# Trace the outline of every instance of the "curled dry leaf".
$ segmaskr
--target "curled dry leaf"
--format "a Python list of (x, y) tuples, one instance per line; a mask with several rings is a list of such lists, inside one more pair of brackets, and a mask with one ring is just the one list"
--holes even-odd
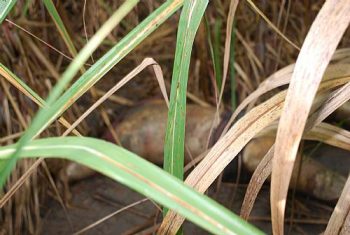
[[(283, 104), (286, 92), (282, 91), (263, 103), (252, 109), (235, 124), (213, 147), (202, 161), (190, 174), (184, 182), (202, 193), (207, 190), (216, 178), (222, 171), (235, 157), (250, 140), (258, 133), (278, 118), (279, 118)], [(159, 231), (159, 234), (174, 233), (178, 230), (184, 219), (180, 216), (173, 212), (169, 212), (164, 219)], [(350, 77), (346, 77), (342, 78), (336, 78), (329, 80), (323, 82), (319, 89), (320, 97), (326, 91), (339, 86), (349, 81)]]
[(277, 133), (271, 182), (271, 213), (273, 234), (280, 235), (284, 233), (284, 215), (288, 188), (296, 156), (297, 151), (311, 106), (323, 74), (338, 44), (350, 21), (350, 3), (346, 0), (330, 0), (325, 2), (313, 23), (304, 42), (296, 63), (289, 88), (279, 126)]
[[(283, 103), (285, 92), (281, 92), (273, 97), (269, 100), (254, 108), (237, 122), (213, 147), (197, 167), (190, 173), (185, 182), (186, 183), (198, 191), (202, 193), (206, 190), (223, 170), (241, 150), (250, 139), (254, 137), (254, 135), (279, 117)], [(160, 234), (175, 234), (183, 221), (183, 217), (176, 215), (173, 211), (169, 211), (165, 217), (161, 226), (158, 232)]]
[[(325, 143), (332, 146), (340, 148), (345, 150), (350, 151), (350, 131), (346, 130), (328, 123), (323, 122), (315, 126), (303, 136), (303, 139), (317, 141)], [(256, 138), (267, 136), (266, 137), (275, 137), (277, 129), (277, 123), (274, 123), (265, 129), (256, 136)]]
[[(323, 200), (332, 201), (338, 199), (345, 184), (346, 178), (339, 174), (332, 171), (317, 161), (303, 154), (302, 157), (301, 166), (296, 165), (293, 170), (291, 182), (291, 186), (295, 186), (297, 190)], [(275, 140), (275, 136), (262, 136), (254, 139), (245, 147), (242, 157), (244, 166), (251, 172), (255, 170), (264, 156), (272, 146)], [(318, 139), (314, 137), (319, 133), (315, 132), (316, 135), (311, 137), (315, 140)], [(332, 137), (330, 134), (326, 137)], [(346, 149), (350, 151), (350, 148)]]
[[(283, 68), (267, 78), (264, 82), (260, 84), (258, 88), (242, 101), (242, 102), (236, 109), (231, 116), (229, 121), (225, 129), (226, 131), (231, 126), (233, 122), (242, 111), (249, 105), (253, 105), (256, 100), (263, 95), (272, 90), (281, 86), (289, 84), (295, 65), (291, 64)], [(350, 76), (350, 68), (349, 63), (345, 63), (345, 60), (350, 60), (350, 51), (343, 49), (334, 55), (332, 59), (338, 63), (329, 65), (324, 73), (323, 80), (331, 80), (329, 79), (345, 76)]]
[[(256, 198), (263, 184), (270, 175), (272, 169), (273, 147), (271, 144), (269, 149), (264, 149), (261, 151), (267, 154), (261, 158), (255, 158), (254, 161), (250, 158), (244, 160), (245, 165), (254, 171), (253, 175), (247, 189), (240, 213), (241, 217), (248, 220)], [(350, 132), (335, 126), (325, 123), (321, 123), (308, 132), (302, 139), (318, 141), (349, 151), (350, 151)], [(345, 178), (330, 171), (325, 168), (320, 174), (319, 178), (323, 178), (325, 181), (317, 180), (318, 182), (306, 192), (322, 200), (333, 200), (338, 199), (345, 183)], [(257, 137), (259, 147), (262, 148), (262, 144), (259, 144), (260, 141), (270, 140), (272, 137), (273, 141), (276, 131), (278, 125), (273, 125), (263, 131)], [(306, 189), (304, 185), (297, 185), (297, 190), (304, 191)], [(299, 176), (302, 180), (306, 178), (309, 172), (305, 175), (301, 172)], [(311, 175), (309, 176), (312, 180), (316, 181), (317, 175)], [(250, 144), (254, 144), (256, 140), (252, 140), (246, 147), (248, 149)], [(316, 163), (314, 167), (311, 162), (311, 169), (317, 169)], [(303, 169), (310, 168), (306, 164)], [(315, 193), (311, 190), (314, 190), (319, 192)], [(249, 166), (245, 163), (249, 161)]]
[[(142, 71), (148, 66), (152, 66), (161, 92), (166, 103), (169, 107), (169, 101), (168, 96), (166, 90), (165, 83), (162, 70), (158, 63), (152, 58), (147, 57), (134, 69), (115, 85), (99, 99), (74, 122), (71, 127), (66, 130), (63, 134), (63, 137), (67, 135), (77, 126), (94, 110), (104, 102), (109, 97), (120, 89), (138, 75)], [(114, 131), (111, 133), (114, 140), (118, 139)]]
[[(345, 130), (332, 126), (325, 124), (320, 125), (313, 128), (318, 134), (312, 137), (312, 133), (308, 132), (312, 127), (321, 123), (324, 119), (348, 100), (350, 99), (350, 84), (348, 83), (330, 94), (327, 99), (322, 102), (324, 103), (319, 103), (320, 107), (314, 109), (314, 113), (310, 117), (305, 129), (307, 136), (311, 136), (310, 139), (322, 141), (334, 146), (348, 150), (350, 141), (348, 139), (350, 134)], [(271, 173), (272, 167), (273, 149), (273, 145), (261, 161), (254, 172), (247, 189), (241, 210), (241, 215), (244, 219), (248, 219), (250, 213), (257, 195), (265, 181)], [(323, 130), (319, 129), (324, 126)], [(335, 141), (333, 140), (339, 138)]]

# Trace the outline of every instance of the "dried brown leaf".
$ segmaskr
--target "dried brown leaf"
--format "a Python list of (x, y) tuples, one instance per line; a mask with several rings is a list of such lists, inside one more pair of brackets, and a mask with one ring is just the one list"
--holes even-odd
[(287, 194), (290, 180), (295, 161), (298, 148), (312, 103), (323, 74), (340, 40), (350, 21), (350, 4), (345, 0), (330, 0), (325, 2), (310, 29), (297, 60), (289, 87), (278, 130), (276, 140), (271, 183), (271, 205), (272, 227), (274, 234), (279, 235), (284, 233), (284, 216)]
[[(291, 64), (283, 68), (267, 78), (264, 82), (260, 84), (258, 88), (242, 101), (242, 102), (236, 109), (231, 116), (229, 121), (225, 128), (224, 133), (226, 132), (228, 128), (232, 125), (233, 122), (237, 117), (248, 105), (252, 104), (261, 96), (272, 90), (281, 86), (289, 84), (295, 65)], [(350, 67), (348, 63), (344, 63), (344, 61), (339, 61), (338, 63), (329, 65), (327, 68), (323, 77), (323, 80), (329, 80), (333, 78), (349, 76), (350, 74)], [(348, 50), (344, 51), (342, 49), (339, 53), (335, 53), (333, 57), (335, 61), (335, 59), (340, 60), (340, 56), (342, 60), (349, 59), (350, 55)]]
[(347, 214), (349, 213), (350, 209), (350, 176), (349, 176), (346, 182), (345, 186), (341, 195), (333, 212), (330, 219), (325, 232), (324, 234), (327, 235), (334, 235), (339, 234), (343, 225), (346, 220)]
[[(348, 139), (349, 132), (328, 124), (320, 124), (327, 116), (348, 100), (350, 99), (350, 85), (348, 82), (346, 85), (331, 93), (328, 97), (314, 112), (310, 117), (305, 129), (307, 134), (306, 138), (321, 141), (340, 148), (347, 149), (350, 143)], [(266, 179), (271, 175), (273, 152), (274, 147), (273, 145), (264, 157), (254, 172), (247, 189), (241, 210), (241, 217), (248, 219), (250, 213), (257, 195)], [(307, 131), (315, 126), (310, 133)]]
[[(285, 91), (279, 93), (265, 102), (254, 108), (237, 122), (212, 148), (207, 155), (202, 161), (190, 174), (184, 182), (202, 193), (209, 188), (209, 187), (226, 166), (230, 163), (241, 150), (254, 136), (279, 117), (286, 93)], [(159, 231), (159, 234), (164, 234), (168, 233), (173, 234), (177, 231), (183, 221), (183, 217), (176, 215), (172, 210), (165, 217)], [(323, 82), (319, 89), (321, 93), (350, 81), (350, 77), (338, 78)]]
[(169, 101), (166, 89), (162, 70), (159, 64), (152, 58), (145, 58), (140, 64), (122, 79), (114, 86), (100, 98), (73, 123), (61, 136), (65, 136), (69, 134), (73, 129), (77, 127), (82, 120), (83, 120), (94, 110), (113, 94), (134, 78), (142, 71), (147, 67), (151, 65), (152, 66), (161, 91), (164, 99), (168, 107), (169, 105)]
[(340, 232), (340, 235), (345, 235), (350, 234), (350, 209), (349, 211), (346, 218), (344, 223)]
[[(223, 75), (222, 84), (226, 84), (225, 83), (227, 76), (230, 57), (231, 38), (234, 20), (234, 16), (239, 2), (239, 0), (231, 0), (230, 7), (227, 19), (226, 33), (225, 44), (224, 56), (223, 67)], [(223, 91), (223, 87), (221, 90), (221, 94)], [(219, 96), (222, 97), (222, 95)]]

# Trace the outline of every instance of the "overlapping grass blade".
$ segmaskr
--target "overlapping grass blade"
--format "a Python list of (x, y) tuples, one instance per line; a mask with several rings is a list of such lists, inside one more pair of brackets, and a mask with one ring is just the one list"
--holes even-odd
[[(67, 127), (67, 130), (61, 136), (66, 136), (72, 132), (80, 137), (80, 133), (74, 129), (83, 119), (99, 105), (105, 100), (113, 93), (115, 92), (133, 78), (147, 66), (152, 66), (162, 94), (168, 106), (169, 102), (167, 94), (162, 71), (160, 65), (155, 61), (151, 58), (145, 58), (141, 64), (132, 71), (105, 94), (75, 121), (74, 123), (70, 124), (67, 121), (63, 119), (63, 117), (59, 118), (59, 121)], [(17, 181), (11, 188), (11, 190), (7, 192), (1, 200), (0, 198), (0, 207), (6, 203), (9, 198), (9, 195), (11, 195), (11, 192), (20, 186), (24, 181)], [(24, 89), (20, 84), (16, 83), (16, 79), (22, 82), (12, 73), (8, 74), (7, 72), (6, 77), (10, 77), (7, 79), (14, 83), (15, 86)], [(32, 167), (21, 177), (25, 177), (25, 175), (29, 175), (36, 167)], [(42, 157), (36, 161), (34, 165), (39, 165), (39, 163), (43, 161)], [(11, 75), (15, 76), (12, 80)], [(26, 89), (23, 93), (27, 94)], [(33, 90), (32, 92), (37, 96)], [(40, 100), (44, 103), (46, 101)], [(42, 107), (40, 103), (39, 102), (39, 106)], [(38, 99), (42, 99), (39, 97), (38, 95)], [(29, 91), (31, 89), (28, 87)], [(0, 72), (1, 75), (1, 69)]]
[[(248, 220), (253, 207), (257, 197), (264, 183), (268, 178), (271, 174), (272, 169), (273, 147), (266, 154), (260, 162), (256, 168), (250, 181), (248, 185), (242, 205), (240, 215), (243, 219)], [(343, 149), (350, 152), (350, 132), (344, 129), (325, 123), (321, 123), (312, 129), (303, 136), (303, 139), (317, 141), (328, 144), (328, 145)], [(268, 127), (268, 130), (265, 130), (256, 137), (267, 136), (275, 137), (277, 126), (276, 124), (272, 127)]]
[[(235, 56), (236, 52), (235, 43), (235, 31), (232, 31), (231, 35), (231, 39), (230, 53), (229, 68), (230, 85), (231, 95), (231, 106), (232, 110), (235, 110), (237, 106), (237, 93), (236, 95), (237, 89), (236, 72), (234, 64), (235, 64)], [(235, 23), (233, 23), (232, 26), (233, 29), (235, 27)]]
[(43, 2), (53, 20), (60, 34), (68, 48), (69, 51), (72, 56), (74, 57), (77, 55), (77, 51), (71, 38), (66, 29), (66, 28), (53, 3), (52, 0), (43, 0)]
[[(25, 146), (20, 154), (21, 157), (35, 157), (37, 156), (50, 157), (54, 156), (69, 159), (85, 165), (126, 185), (131, 188), (180, 213), (193, 222), (213, 233), (228, 234), (262, 234), (261, 232), (222, 206), (207, 197), (196, 192), (179, 180), (165, 172), (158, 167), (122, 148), (108, 142), (96, 139), (84, 137), (57, 137), (31, 141)], [(10, 145), (12, 146), (0, 147), (0, 160), (9, 159), (16, 150), (17, 145)]]
[[(320, 123), (335, 110), (347, 101), (350, 97), (350, 84), (348, 83), (331, 94), (324, 102), (310, 117), (306, 125), (305, 132), (307, 132), (306, 138), (325, 142), (331, 145), (348, 150), (348, 145), (344, 142), (346, 142), (350, 143), (348, 140), (348, 133), (341, 129), (331, 128), (325, 124), (320, 127), (316, 126)], [(252, 177), (248, 186), (241, 210), (241, 216), (245, 219), (247, 219), (250, 213), (258, 193), (266, 179), (270, 176), (272, 169), (272, 165), (273, 153), (274, 146), (272, 146), (267, 154), (263, 158), (256, 169)], [(315, 135), (312, 130), (309, 132), (307, 131), (315, 125), (314, 129), (323, 134), (321, 135)], [(328, 132), (324, 131), (328, 129)], [(339, 140), (343, 140), (343, 143)], [(338, 136), (340, 139), (337, 139)], [(322, 129), (320, 128), (325, 127)]]
[(325, 2), (313, 23), (304, 42), (300, 53), (298, 57), (289, 87), (287, 96), (277, 133), (271, 182), (271, 212), (273, 233), (280, 235), (284, 234), (284, 217), (288, 188), (294, 165), (298, 148), (312, 103), (323, 74), (337, 46), (350, 22), (350, 4), (345, 0), (331, 0)]
[[(225, 132), (227, 131), (228, 127), (230, 127), (239, 114), (249, 105), (253, 104), (259, 97), (276, 88), (289, 84), (294, 68), (295, 64), (291, 64), (283, 68), (267, 78), (264, 82), (261, 83), (258, 88), (243, 100), (232, 114), (224, 131)], [(350, 76), (350, 71), (349, 64), (344, 61), (350, 58), (349, 52), (344, 53), (342, 49), (338, 52), (345, 56), (339, 60), (337, 51), (333, 57), (333, 60), (337, 60), (337, 63), (329, 65), (326, 70), (323, 76), (323, 80), (327, 80), (338, 77), (343, 76)]]
[(123, 78), (115, 85), (110, 89), (87, 110), (63, 133), (63, 137), (69, 134), (74, 128), (78, 126), (81, 121), (85, 119), (88, 115), (100, 105), (114, 93), (117, 91), (127, 83), (137, 76), (142, 70), (149, 66), (152, 66), (160, 89), (166, 104), (169, 106), (169, 102), (163, 75), (160, 65), (152, 58), (145, 58), (141, 63), (140, 65), (139, 65)]
[(2, 186), (9, 175), (14, 168), (16, 163), (16, 159), (18, 154), (23, 146), (31, 139), (38, 135), (47, 125), (55, 119), (50, 118), (50, 114), (57, 112), (57, 109), (52, 109), (51, 105), (52, 106), (56, 100), (61, 94), (66, 86), (72, 79), (81, 66), (81, 65), (85, 63), (90, 54), (97, 48), (102, 41), (110, 32), (117, 23), (136, 5), (137, 1), (129, 1), (121, 6), (107, 21), (99, 30), (94, 36), (91, 40), (82, 50), (72, 62), (62, 76), (50, 93), (48, 97), (46, 102), (48, 106), (39, 110), (33, 121), (31, 125), (28, 129), (22, 136), (18, 142), (17, 148), (12, 158), (7, 161), (2, 161), (0, 164), (0, 188)]
[[(2, 64), (0, 62), (0, 75), (1, 75), (9, 82), (25, 95), (40, 107), (44, 107), (46, 106), (46, 102), (33, 90), (26, 84), (13, 73), (6, 67)], [(64, 118), (60, 117), (58, 120), (61, 124), (67, 128), (71, 127), (70, 126), (69, 122)], [(76, 130), (75, 129), (71, 131), (76, 135), (80, 137), (80, 133)]]
[[(279, 118), (283, 105), (286, 93), (286, 90), (277, 94), (265, 102), (254, 108), (239, 120), (237, 122), (212, 148), (206, 156), (190, 174), (184, 182), (193, 187), (198, 191), (202, 193), (206, 191), (222, 171), (236, 156), (249, 141), (258, 133), (273, 122)], [(175, 213), (173, 212), (169, 212), (164, 219), (160, 229), (170, 232), (175, 233), (183, 222), (183, 218)], [(345, 77), (324, 81), (319, 89), (320, 94), (323, 93), (350, 81), (350, 77)]]
[[(282, 107), (285, 94), (279, 93), (268, 101), (258, 106), (240, 120), (228, 131), (226, 135), (221, 138), (212, 148), (206, 156), (189, 175), (185, 181), (189, 185), (202, 193), (207, 189), (227, 165), (245, 145), (257, 133), (279, 117)], [(170, 211), (165, 217), (159, 231), (165, 231), (169, 232), (174, 235), (181, 225), (184, 219), (172, 211)]]
[(18, 0), (3, 0), (1, 1), (0, 2), (0, 24), (1, 24), (13, 7), (17, 1)]
[[(329, 145), (349, 151), (350, 151), (350, 132), (344, 129), (334, 125), (325, 122), (321, 122), (303, 135), (303, 139), (307, 140), (311, 140), (325, 143)], [(266, 128), (257, 135), (256, 134), (255, 138), (266, 137), (275, 137), (278, 125), (277, 122)]]
[(260, 9), (256, 6), (252, 0), (246, 0), (250, 7), (259, 14), (268, 25), (284, 40), (295, 48), (295, 49), (300, 50), (300, 48), (288, 38), (278, 29)]
[[(67, 30), (52, 1), (53, 0), (44, 0), (44, 3), (52, 18), (58, 30), (73, 58), (77, 57), (77, 52), (72, 39)], [(115, 141), (118, 143), (118, 139), (117, 135), (114, 131), (110, 120), (106, 110), (102, 106), (99, 111), (100, 115), (108, 129), (111, 130), (112, 135)], [(119, 22), (119, 19), (117, 19), (118, 15), (112, 13), (112, 16), (105, 25), (109, 27), (109, 29), (104, 31), (107, 33), (101, 37), (102, 41), (104, 38)], [(130, 1), (125, 1), (121, 8), (129, 4), (130, 8), (126, 10), (130, 10), (139, 0), (134, 0)], [(92, 87), (90, 91), (94, 101), (97, 99), (97, 94), (96, 89)], [(83, 20), (85, 35), (86, 33), (85, 16), (85, 12), (83, 14)], [(80, 70), (81, 74), (85, 73), (86, 71), (85, 67), (81, 65)], [(86, 40), (88, 43), (87, 35), (86, 35)], [(84, 4), (84, 12), (86, 4)], [(90, 56), (92, 59), (92, 52)]]
[[(115, 65), (170, 16), (182, 5), (183, 0), (175, 0), (173, 1), (168, 1), (161, 6), (156, 10), (103, 56), (91, 67), (55, 102), (56, 99), (61, 93), (64, 88), (74, 76), (82, 65), (88, 58), (92, 52), (102, 40), (101, 36), (106, 35), (111, 23), (115, 24), (123, 18), (134, 1), (127, 2), (117, 10), (107, 22), (107, 26), (103, 25), (95, 35), (72, 62), (58, 83), (50, 94), (47, 102), (48, 108), (40, 110), (30, 126), (18, 143), (18, 153), (24, 144), (37, 135), (42, 131), (69, 107), (73, 103), (92, 86)], [(0, 166), (0, 186), (2, 186), (13, 168), (16, 160), (14, 156), (8, 164), (3, 162)], [(113, 22), (108, 21), (114, 18)]]
[(188, 74), (193, 44), (195, 35), (208, 3), (208, 0), (191, 0), (185, 2), (180, 18), (177, 40), (174, 65), (172, 79), (167, 127), (164, 150), (164, 169), (171, 174), (180, 179), (183, 179), (184, 157), (185, 120), (186, 114), (186, 97)]

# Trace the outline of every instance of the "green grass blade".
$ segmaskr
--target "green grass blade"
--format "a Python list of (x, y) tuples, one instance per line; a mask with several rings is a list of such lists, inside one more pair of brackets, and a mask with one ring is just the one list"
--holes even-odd
[(29, 9), (29, 7), (33, 0), (26, 0), (23, 7), (22, 6), (22, 10), (21, 17), (26, 17)]
[[(186, 96), (189, 68), (192, 48), (194, 41), (195, 35), (208, 3), (208, 0), (190, 0), (185, 2), (184, 7), (181, 13), (178, 30), (174, 64), (172, 78), (171, 91), (167, 125), (164, 149), (164, 169), (172, 175), (182, 180), (184, 172), (184, 150), (185, 132), (186, 110)], [(164, 208), (163, 213), (166, 214), (169, 208)]]
[(17, 1), (18, 0), (0, 0), (0, 25), (6, 17)]
[[(93, 36), (89, 41), (89, 42), (74, 60), (63, 75), (61, 80), (53, 89), (54, 94), (50, 94), (47, 104), (48, 108), (41, 109), (34, 119), (31, 125), (19, 141), (17, 151), (20, 152), (21, 148), (31, 139), (38, 135), (78, 99), (83, 94), (100, 79), (105, 74), (151, 33), (177, 10), (182, 6), (184, 0), (174, 0), (172, 1), (168, 1), (162, 5), (119, 42), (119, 43), (112, 48), (91, 67), (54, 103), (55, 98), (59, 95), (66, 85), (75, 75), (78, 71), (80, 66), (87, 60), (91, 52), (84, 50), (86, 48), (90, 45), (95, 46), (95, 41)], [(0, 189), (15, 166), (16, 157), (15, 153), (13, 159), (9, 162), (0, 164)], [(83, 56), (87, 59), (83, 62), (79, 55)], [(83, 55), (80, 54), (84, 51)]]
[[(220, 46), (221, 39), (220, 34), (222, 23), (221, 19), (218, 19), (215, 23), (214, 28), (214, 32), (211, 30), (207, 15), (206, 14), (204, 18), (205, 20), (205, 26), (207, 34), (207, 38), (210, 54), (211, 60), (213, 64), (213, 68), (216, 81), (217, 91), (219, 92), (221, 87), (222, 81), (222, 70), (221, 72), (222, 66), (222, 62), (220, 56)], [(214, 41), (212, 38), (212, 34), (214, 34)]]
[(73, 78), (77, 73), (79, 69), (87, 60), (90, 56), (92, 52), (94, 52), (104, 39), (113, 29), (132, 9), (138, 2), (140, 0), (128, 0), (118, 8), (115, 12), (103, 25), (80, 52), (68, 67), (66, 71), (63, 74), (60, 80), (50, 93), (46, 103), (50, 104), (56, 100), (60, 95), (64, 89), (64, 88)]
[(231, 40), (230, 53), (229, 68), (229, 72), (231, 88), (231, 106), (233, 111), (236, 109), (237, 105), (237, 98), (236, 91), (237, 87), (236, 78), (236, 74), (234, 65), (235, 61), (235, 29), (234, 31), (235, 25), (235, 20), (232, 26)]
[[(0, 75), (1, 75), (9, 82), (26, 96), (29, 98), (40, 107), (43, 107), (47, 106), (46, 102), (33, 90), (25, 83), (13, 73), (7, 67), (0, 63)], [(70, 126), (69, 122), (61, 116), (58, 120), (61, 124), (67, 128), (71, 127)], [(80, 133), (76, 130), (75, 129), (72, 131), (75, 135), (80, 136)]]
[(171, 174), (180, 179), (183, 179), (184, 155), (185, 122), (186, 110), (186, 94), (189, 68), (192, 48), (196, 32), (198, 28), (209, 0), (192, 0), (185, 2), (180, 18), (174, 64), (170, 98), (170, 103), (164, 151), (164, 169)]
[[(66, 158), (87, 166), (109, 177), (166, 206), (176, 211), (195, 223), (213, 233), (220, 234), (261, 234), (258, 230), (236, 215), (206, 196), (199, 194), (179, 180), (165, 172), (160, 168), (128, 151), (111, 143), (93, 138), (83, 137), (56, 137), (31, 141), (25, 146), (20, 154), (21, 157), (32, 157), (41, 156), (45, 157)], [(4, 160), (9, 159), (16, 150), (17, 145), (10, 145), (12, 146), (0, 147), (0, 159)]]
[(21, 151), (21, 147), (25, 145), (28, 141), (38, 135), (49, 124), (48, 119), (52, 122), (55, 118), (50, 119), (50, 115), (56, 112), (52, 108), (52, 106), (57, 98), (58, 98), (63, 91), (66, 86), (71, 80), (75, 75), (79, 69), (86, 61), (90, 55), (99, 45), (121, 19), (137, 4), (138, 0), (130, 0), (123, 4), (106, 22), (77, 56), (69, 66), (56, 85), (50, 93), (48, 98), (46, 102), (46, 107), (40, 109), (33, 121), (31, 125), (28, 129), (23, 135), (18, 142), (18, 147), (12, 158), (8, 161), (0, 163), (0, 188), (5, 182), (5, 181), (10, 174), (16, 163), (17, 154)]
[(53, 20), (60, 34), (68, 48), (69, 51), (72, 56), (74, 57), (77, 55), (77, 51), (71, 38), (67, 31), (65, 26), (55, 7), (52, 1), (53, 0), (43, 0), (43, 2)]
[(215, 76), (218, 89), (219, 92), (221, 90), (222, 82), (222, 63), (221, 56), (222, 58), (221, 48), (222, 44), (221, 42), (221, 38), (222, 21), (220, 18), (216, 20), (214, 26), (214, 31), (213, 56), (213, 60)]

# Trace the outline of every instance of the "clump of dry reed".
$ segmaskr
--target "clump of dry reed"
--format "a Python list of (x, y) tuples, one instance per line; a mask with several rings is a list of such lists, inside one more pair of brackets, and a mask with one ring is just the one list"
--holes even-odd
[[(65, 69), (71, 60), (69, 53), (41, 1), (31, 1), (26, 9), (25, 1), (19, 1), (10, 17), (11, 22), (4, 22), (1, 26), (0, 35), (0, 61), (20, 77), (42, 97), (46, 97), (47, 93)], [(238, 104), (254, 91), (265, 78), (287, 65), (295, 62), (299, 51), (280, 37), (249, 5), (245, 0), (239, 4), (235, 17), (236, 21), (235, 41), (235, 64)], [(2, 232), (13, 234), (25, 228), (28, 233), (35, 234), (40, 231), (40, 206), (49, 195), (58, 198), (62, 193), (54, 183), (58, 170), (49, 162), (39, 166), (34, 174), (27, 179), (24, 185), (13, 194), (11, 199), (1, 210), (0, 217)], [(214, 37), (215, 22), (222, 21), (219, 31), (223, 36), (230, 1), (212, 0), (206, 14), (210, 31), (209, 33), (203, 21), (196, 39), (188, 90), (204, 101), (214, 104), (216, 99), (214, 86), (215, 80), (213, 63), (208, 45), (208, 39)], [(146, 57), (152, 57), (162, 65), (165, 78), (171, 78), (178, 15), (175, 15), (146, 40), (102, 81), (97, 85), (96, 94), (100, 95)], [(91, 0), (85, 1), (58, 1), (56, 6), (70, 34), (74, 40), (75, 45), (79, 50), (86, 43), (86, 39), (93, 35), (111, 13), (111, 9), (116, 9), (123, 1)], [(322, 2), (304, 1), (259, 1), (257, 5), (264, 13), (280, 30), (285, 35), (297, 45), (301, 45), (316, 15), (322, 6)], [(12, 144), (26, 128), (37, 108), (29, 99), (12, 87), (1, 76), (0, 101), (0, 144)], [(115, 112), (159, 94), (157, 84), (151, 79), (142, 79), (134, 82), (118, 95), (114, 95), (105, 105), (90, 118), (83, 121), (78, 127), (78, 131), (85, 135), (97, 136), (101, 134), (101, 127), (108, 128), (111, 119), (115, 118)], [(151, 12), (160, 5), (162, 1), (142, 1), (108, 37), (91, 58), (90, 64), (129, 31)], [(87, 108), (93, 104), (94, 100), (90, 95), (86, 95), (63, 115), (67, 120), (73, 122)], [(19, 163), (5, 190), (10, 189), (31, 166), (34, 160), (26, 160)], [(64, 131), (60, 125), (53, 124), (44, 136), (61, 135)], [(350, 46), (349, 29), (340, 43), (340, 47)], [(228, 85), (224, 93), (224, 102), (230, 107), (230, 90)], [(224, 35), (221, 40), (214, 42), (218, 44), (219, 52), (223, 55), (224, 45)], [(150, 71), (144, 71), (145, 76), (152, 76)], [(101, 116), (102, 108), (109, 116)], [(38, 39), (45, 41), (47, 45)], [(94, 123), (93, 129), (90, 123)]]

